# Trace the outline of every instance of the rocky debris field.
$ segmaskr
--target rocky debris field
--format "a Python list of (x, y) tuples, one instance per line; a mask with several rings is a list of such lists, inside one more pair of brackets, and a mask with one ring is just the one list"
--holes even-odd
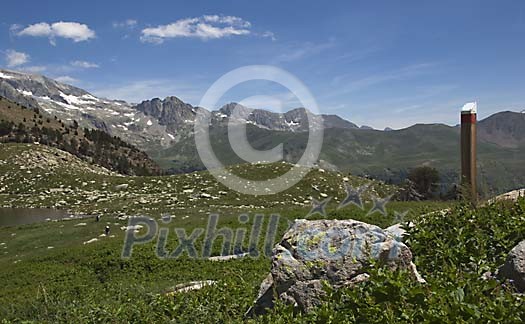
[[(123, 215), (131, 213), (159, 214), (191, 209), (201, 209), (206, 212), (223, 208), (246, 209), (265, 209), (283, 206), (310, 207), (313, 199), (320, 200), (333, 196), (333, 202), (338, 203), (346, 196), (345, 183), (355, 186), (370, 184), (363, 197), (368, 201), (373, 197), (385, 197), (395, 192), (395, 187), (378, 182), (320, 169), (314, 169), (297, 185), (277, 195), (265, 196), (243, 195), (231, 190), (220, 183), (207, 172), (197, 172), (179, 175), (156, 177), (142, 177), (122, 176), (100, 167), (90, 165), (71, 155), (57, 149), (35, 144), (0, 144), (0, 207), (41, 207), (67, 209), (74, 213)], [(291, 165), (284, 163), (241, 165), (230, 167), (231, 171), (239, 176), (254, 180), (258, 177), (275, 177), (287, 171)]]

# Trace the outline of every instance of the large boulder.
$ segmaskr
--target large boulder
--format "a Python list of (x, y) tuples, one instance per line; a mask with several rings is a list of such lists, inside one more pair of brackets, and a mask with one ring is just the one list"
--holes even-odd
[(511, 191), (508, 192), (497, 196), (489, 200), (489, 204), (492, 204), (499, 201), (517, 201), (520, 197), (525, 197), (525, 188), (523, 189), (519, 189)]
[(273, 250), (271, 271), (261, 285), (258, 296), (253, 307), (248, 310), (247, 316), (263, 314), (268, 308), (272, 308), (276, 298), (293, 305), (302, 311), (308, 311), (321, 303), (321, 299), (325, 294), (324, 285), (328, 285), (335, 289), (345, 286), (351, 286), (357, 283), (368, 280), (367, 268), (373, 263), (378, 263), (391, 270), (406, 269), (412, 274), (414, 280), (424, 283), (424, 279), (419, 275), (412, 261), (412, 254), (408, 247), (392, 234), (376, 226), (353, 220), (305, 220), (301, 219), (296, 221)]
[(511, 280), (516, 288), (520, 292), (525, 292), (525, 240), (522, 241), (511, 250), (508, 255), (505, 264), (500, 268), (498, 272), (498, 276), (503, 279), (507, 279)]

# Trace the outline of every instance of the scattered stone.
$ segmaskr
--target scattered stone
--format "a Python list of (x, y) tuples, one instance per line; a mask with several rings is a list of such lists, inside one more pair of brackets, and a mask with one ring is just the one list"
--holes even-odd
[(97, 239), (99, 238), (94, 238), (85, 242), (83, 242), (84, 245), (93, 243), (99, 240)]
[(208, 260), (211, 261), (224, 261), (236, 259), (242, 258), (250, 255), (250, 253), (243, 253), (239, 254), (223, 256), (219, 256), (209, 257)]
[(87, 223), (79, 223), (73, 226), (76, 226), (74, 227), (83, 226), (87, 226)]
[(523, 240), (512, 249), (509, 253), (506, 260), (505, 264), (499, 269), (498, 273), (498, 277), (503, 279), (507, 279), (511, 281), (519, 292), (525, 292), (525, 240)]
[(116, 186), (115, 185), (115, 189), (119, 191), (121, 190), (125, 190), (128, 189), (129, 185), (130, 184), (121, 184)]
[(199, 290), (205, 287), (215, 285), (216, 281), (211, 280), (207, 280), (205, 281), (196, 281), (183, 284), (176, 285), (173, 289), (169, 289), (172, 291), (167, 292), (166, 295), (171, 296), (172, 296), (178, 293), (187, 292), (195, 290)]
[(144, 227), (141, 225), (135, 225), (133, 226), (123, 226), (122, 225), (121, 230), (128, 231), (133, 231), (142, 229)]

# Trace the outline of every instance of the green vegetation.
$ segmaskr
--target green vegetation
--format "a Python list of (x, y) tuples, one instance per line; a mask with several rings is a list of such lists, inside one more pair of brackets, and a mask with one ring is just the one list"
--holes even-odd
[[(252, 303), (260, 283), (269, 270), (270, 263), (267, 258), (248, 258), (223, 262), (190, 259), (185, 256), (171, 260), (160, 260), (154, 254), (155, 242), (135, 248), (131, 260), (120, 259), (123, 233), (119, 231), (113, 239), (106, 238), (86, 246), (80, 243), (101, 233), (107, 219), (102, 224), (89, 220), (87, 226), (73, 226), (80, 221), (59, 222), (0, 229), (0, 241), (7, 241), (6, 255), (0, 256), (1, 275), (4, 286), (0, 295), (0, 312), (5, 319), (16, 320), (29, 319), (54, 322), (146, 322), (174, 320), (178, 322), (241, 322), (245, 311)], [(355, 288), (332, 292), (324, 305), (310, 314), (295, 315), (289, 307), (282, 305), (256, 321), (281, 323), (294, 322), (374, 322), (446, 322), (450, 323), (471, 322), (496, 322), (520, 323), (525, 317), (522, 297), (513, 294), (512, 288), (492, 280), (484, 281), (480, 279), (483, 272), (494, 269), (502, 263), (507, 251), (525, 235), (522, 217), (525, 207), (525, 201), (512, 205), (500, 204), (475, 211), (459, 206), (446, 215), (435, 213), (422, 218), (412, 215), (418, 227), (414, 229), (408, 243), (413, 251), (419, 271), (428, 280), (428, 285), (422, 286), (410, 282), (405, 272), (388, 273), (378, 269), (371, 271), (372, 279)], [(196, 291), (168, 296), (164, 293), (177, 284), (197, 280), (217, 280), (219, 284)], [(205, 225), (200, 213), (194, 213), (186, 221), (179, 219), (172, 226), (182, 226), (189, 232), (195, 227)], [(374, 223), (378, 220), (350, 208), (347, 212), (330, 213), (329, 217), (354, 218)], [(301, 210), (286, 212), (279, 229), (278, 237), (284, 232), (286, 224), (285, 220), (301, 216)], [(219, 226), (239, 226), (235, 214), (225, 214)], [(178, 243), (170, 241), (169, 247), (172, 251)], [(215, 245), (214, 254), (219, 253), (220, 247)], [(390, 214), (383, 222), (392, 221)]]
[(500, 282), (494, 279), (482, 280), (482, 275), (488, 271), (493, 271), (502, 265), (508, 252), (519, 242), (525, 238), (525, 198), (516, 203), (503, 202), (474, 210), (466, 206), (459, 206), (446, 213), (434, 213), (412, 219), (418, 225), (409, 231), (410, 236), (407, 242), (413, 252), (418, 270), (427, 281), (427, 286), (410, 282), (407, 272), (387, 272), (378, 267), (372, 271), (370, 280), (351, 289), (331, 291), (324, 305), (311, 314), (296, 317), (283, 305), (265, 319), (269, 322), (296, 322), (339, 323), (344, 322), (369, 323), (523, 323), (525, 319), (525, 296), (516, 293), (509, 282)]
[(422, 166), (410, 170), (407, 178), (414, 183), (416, 191), (420, 194), (426, 199), (431, 199), (435, 194), (438, 188), (438, 183), (440, 179), (437, 169), (427, 166)]
[[(459, 128), (440, 124), (430, 125), (418, 125), (404, 129), (385, 132), (376, 130), (354, 129), (324, 129), (324, 143), (320, 158), (341, 170), (356, 175), (380, 179), (387, 183), (402, 184), (411, 169), (421, 166), (428, 166), (438, 169), (440, 176), (440, 192), (446, 192), (459, 182), (460, 152)], [(525, 160), (525, 150), (523, 146), (505, 147), (479, 139), (478, 147), (479, 193), (486, 198), (520, 187), (525, 181), (523, 164)], [(298, 161), (308, 140), (308, 133), (295, 133), (262, 129), (252, 125), (247, 125), (247, 137), (253, 147), (260, 150), (270, 149), (282, 142), (286, 160), (292, 162)], [(148, 152), (162, 167), (173, 171), (190, 170), (199, 170), (203, 168), (196, 151), (194, 138), (189, 136), (173, 146), (160, 152), (156, 151)], [(229, 145), (227, 129), (223, 127), (210, 127), (211, 144), (218, 158), (226, 164), (236, 164), (241, 163)]]
[[(371, 195), (386, 196), (395, 192), (394, 187), (375, 181), (365, 197), (365, 211), (353, 206), (336, 209), (338, 203), (345, 197), (344, 182), (357, 186), (370, 180), (322, 170), (313, 170), (297, 186), (278, 195), (261, 197), (246, 196), (231, 191), (218, 183), (206, 172), (160, 177), (124, 177), (87, 164), (75, 157), (46, 146), (25, 144), (0, 144), (0, 206), (69, 208), (72, 212), (104, 215), (99, 223), (92, 218), (0, 228), (0, 317), (6, 323), (23, 321), (77, 323), (99, 322), (136, 323), (168, 322), (189, 323), (264, 322), (268, 323), (313, 322), (322, 323), (361, 322), (446, 322), (450, 323), (473, 322), (523, 322), (525, 315), (522, 297), (513, 293), (512, 287), (493, 280), (481, 281), (481, 274), (502, 264), (507, 252), (525, 236), (525, 201), (498, 204), (473, 210), (466, 206), (442, 202), (392, 202), (387, 205), (388, 215), (369, 214)], [(394, 212), (409, 211), (404, 220), (416, 223), (407, 242), (413, 252), (416, 265), (429, 284), (423, 286), (410, 282), (404, 272), (385, 272), (378, 268), (370, 271), (371, 280), (352, 289), (329, 291), (329, 297), (323, 305), (310, 314), (295, 314), (290, 307), (280, 304), (266, 316), (246, 320), (243, 315), (255, 299), (260, 284), (270, 269), (270, 259), (264, 256), (220, 262), (190, 258), (185, 254), (175, 259), (160, 259), (156, 257), (157, 241), (134, 247), (131, 259), (122, 259), (121, 254), (125, 232), (120, 227), (128, 225), (126, 215), (145, 214), (157, 218), (159, 226), (170, 229), (166, 249), (171, 252), (180, 244), (173, 228), (183, 228), (189, 235), (195, 228), (206, 226), (209, 213), (220, 213), (218, 228), (245, 228), (249, 237), (256, 214), (265, 214), (263, 229), (272, 213), (281, 214), (276, 239), (281, 238), (291, 220), (305, 217), (309, 211), (311, 198), (322, 199), (322, 194), (334, 197), (329, 205), (327, 218), (354, 219), (386, 227), (398, 221)], [(232, 172), (256, 179), (284, 173), (290, 165), (277, 163), (268, 165), (242, 165), (231, 167)], [(175, 285), (199, 280), (216, 280), (217, 284), (192, 292), (168, 294)], [(213, 244), (212, 255), (220, 254), (222, 241), (219, 237)], [(161, 223), (159, 216), (169, 212), (173, 217), (169, 224)], [(248, 222), (242, 224), (238, 218), (241, 213), (249, 214)], [(197, 252), (202, 252), (203, 236), (196, 241)], [(101, 238), (105, 226), (111, 226), (110, 236)], [(445, 208), (452, 208), (448, 213), (434, 212)], [(262, 238), (258, 243), (259, 251), (264, 251)], [(65, 162), (55, 165), (53, 157)], [(246, 239), (242, 244), (246, 250), (248, 243)]]

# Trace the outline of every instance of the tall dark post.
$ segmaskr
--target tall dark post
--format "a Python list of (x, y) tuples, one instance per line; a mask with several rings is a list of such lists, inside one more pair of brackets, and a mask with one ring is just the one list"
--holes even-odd
[(477, 185), (476, 180), (477, 176), (476, 157), (476, 130), (477, 108), (477, 102), (472, 102), (464, 105), (461, 111), (461, 181), (464, 195), (474, 204), (476, 204), (477, 198)]

